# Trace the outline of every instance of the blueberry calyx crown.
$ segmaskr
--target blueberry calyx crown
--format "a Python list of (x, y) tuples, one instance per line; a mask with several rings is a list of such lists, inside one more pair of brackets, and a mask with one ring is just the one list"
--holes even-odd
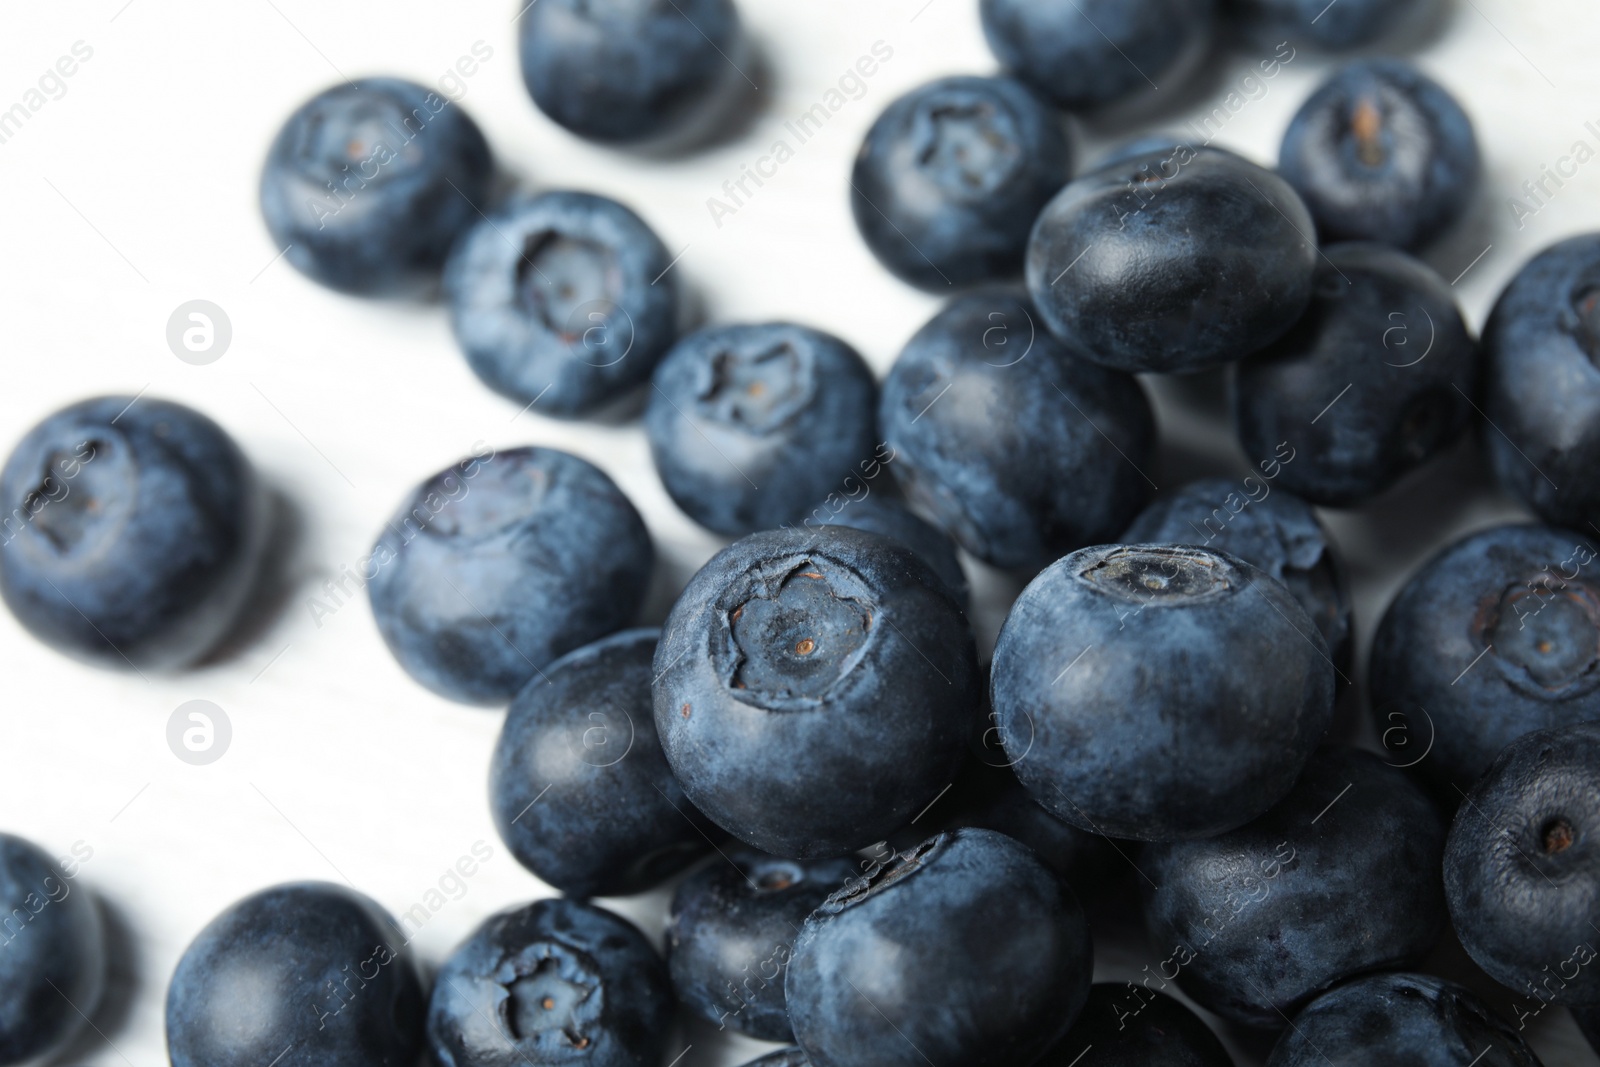
[[(106, 441), (90, 438), (79, 444), (75, 449), (53, 448), (46, 455), (42, 468), (33, 486), (24, 493), (19, 507), (14, 507), (10, 519), (32, 516), (32, 524), (56, 554), (64, 556), (73, 554), (96, 528), (111, 520), (106, 501), (94, 495), (94, 478), (78, 478), (75, 485), (69, 480), (95, 459), (109, 456), (112, 450)], [(12, 523), (6, 522), (7, 533)]]
[(825, 900), (818, 910), (829, 915), (837, 914), (884, 892), (917, 873), (933, 861), (944, 848), (951, 835), (947, 831), (934, 836), (907, 851), (899, 852), (885, 862), (874, 862), (864, 874), (851, 880)]
[(1551, 581), (1543, 576), (1525, 583), (1509, 585), (1479, 611), (1474, 632), (1491, 649), (1515, 685), (1538, 696), (1570, 696), (1574, 686), (1588, 687), (1600, 682), (1600, 596), (1584, 582)]
[(805, 872), (800, 865), (788, 860), (774, 858), (758, 860), (740, 870), (756, 894), (762, 896), (782, 893), (806, 882)]
[(517, 290), (529, 315), (565, 344), (593, 347), (597, 340), (603, 343), (612, 311), (616, 309), (623, 285), (621, 271), (614, 250), (598, 242), (546, 229), (528, 234), (517, 267)]
[(591, 1031), (601, 1022), (604, 1006), (604, 985), (599, 967), (589, 955), (557, 941), (546, 940), (533, 943), (501, 960), (493, 979), (507, 991), (498, 1008), (504, 1028), (516, 1042), (531, 1042), (542, 1054), (589, 1052), (595, 1044)]
[(1382, 166), (1388, 157), (1382, 136), (1384, 129), (1385, 119), (1378, 100), (1369, 95), (1362, 95), (1352, 105), (1350, 117), (1350, 130), (1355, 142), (1357, 158), (1363, 165), (1374, 168)]
[(917, 152), (917, 164), (933, 181), (953, 195), (964, 197), (987, 195), (1005, 183), (1022, 163), (1022, 152), (1008, 115), (988, 101), (950, 101), (933, 104), (920, 119)]
[(716, 351), (710, 361), (710, 371), (705, 388), (698, 398), (702, 412), (715, 421), (757, 434), (770, 433), (788, 421), (809, 399), (812, 387), (809, 362), (791, 342), (782, 342), (753, 350), (728, 347)]
[(1078, 578), (1113, 596), (1144, 605), (1185, 604), (1235, 592), (1238, 577), (1233, 567), (1222, 557), (1201, 548), (1191, 547), (1146, 545), (1117, 547), (1089, 560), (1078, 572)]

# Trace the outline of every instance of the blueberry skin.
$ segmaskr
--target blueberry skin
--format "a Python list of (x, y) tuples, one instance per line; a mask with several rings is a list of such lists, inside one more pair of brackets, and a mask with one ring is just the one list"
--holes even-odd
[(219, 643), (245, 606), (261, 560), (268, 510), (264, 493), (247, 458), (222, 428), (198, 411), (163, 400), (114, 396), (81, 401), (50, 415), (19, 441), (0, 474), (0, 495), (6, 509), (0, 546), (0, 594), (26, 630), (57, 651), (100, 667), (172, 671), (195, 662)]
[(803, 863), (738, 849), (725, 855), (728, 862), (715, 862), (698, 871), (680, 885), (673, 898), (666, 934), (668, 969), (680, 1003), (705, 1020), (763, 1040), (789, 1042), (794, 1039), (785, 1006), (783, 981), (795, 938), (806, 918), (833, 893), (857, 876), (855, 860), (841, 858)]
[(880, 494), (851, 499), (837, 511), (820, 518), (822, 508), (815, 509), (806, 520), (807, 527), (813, 525), (813, 518), (827, 525), (844, 526), (893, 538), (916, 552), (937, 574), (958, 606), (966, 612), (970, 597), (969, 583), (960, 561), (956, 543), (947, 533), (920, 518), (898, 501)]
[(1375, 635), (1369, 671), (1371, 702), (1378, 728), (1395, 764), (1412, 764), (1441, 783), (1467, 790), (1506, 745), (1528, 732), (1600, 718), (1600, 579), (1591, 565), (1600, 553), (1593, 540), (1572, 532), (1533, 525), (1510, 525), (1480, 531), (1444, 548), (1407, 582), (1386, 611)]
[(361, 295), (411, 294), (435, 283), (452, 245), (485, 208), (494, 168), (489, 146), (476, 124), (462, 109), (425, 86), (397, 78), (368, 78), (326, 89), (294, 111), (275, 138), (263, 168), (258, 197), (266, 226), (285, 259), (308, 277), (335, 290)]
[(1236, 556), (1192, 546), (1096, 546), (1075, 552), (1047, 568), (1024, 589), (1001, 628), (992, 663), (991, 696), (996, 722), (1019, 779), (1037, 801), (1058, 818), (1091, 832), (1151, 842), (1209, 838), (1248, 823), (1286, 796), (1332, 719), (1333, 671), (1324, 640), (1286, 588)]
[(604, 908), (556, 897), (493, 915), (459, 946), (440, 970), (427, 1011), (427, 1040), (441, 1067), (536, 1067), (582, 1061), (590, 1067), (646, 1067), (662, 1061), (672, 1014), (672, 993), (663, 961), (636, 927)]
[(1285, 38), (1330, 51), (1350, 50), (1376, 41), (1403, 19), (1422, 6), (1424, 0), (1343, 0), (1331, 6), (1318, 0), (1223, 0), (1229, 15), (1241, 22), (1258, 38), (1275, 42)]
[(10, 1066), (43, 1062), (55, 1056), (79, 1033), (86, 1017), (93, 1013), (103, 991), (106, 968), (103, 930), (99, 911), (89, 893), (64, 874), (67, 860), (61, 866), (39, 847), (20, 837), (0, 832), (0, 904), (5, 920), (0, 956), (0, 1064)]
[(1521, 1037), (1471, 991), (1453, 982), (1421, 974), (1379, 974), (1346, 983), (1312, 1001), (1295, 1019), (1273, 1048), (1266, 1067), (1455, 1067), (1472, 1062), (1478, 1067), (1540, 1067), (1540, 1062)]
[(796, 942), (785, 981), (788, 1010), (797, 1041), (815, 1067), (870, 1063), (878, 1067), (932, 1063), (960, 1067), (1031, 1063), (1062, 1036), (1086, 1002), (1093, 955), (1087, 923), (1073, 893), (1024, 846), (992, 830), (962, 829), (935, 836), (836, 893), (808, 918)]
[(512, 202), (468, 231), (452, 254), (443, 276), (455, 337), (475, 375), (496, 392), (555, 417), (580, 417), (645, 381), (676, 338), (679, 307), (677, 276), (666, 271), (672, 259), (658, 237), (636, 213), (616, 201), (583, 192), (557, 191)]
[(1595, 925), (1600, 921), (1600, 820), (1600, 722), (1587, 722), (1528, 733), (1507, 746), (1469, 793), (1451, 828), (1445, 855), (1444, 880), (1452, 922), (1467, 953), (1497, 982), (1539, 1004), (1595, 1004), (1600, 1001), (1600, 970), (1589, 965), (1597, 958)]
[(304, 882), (274, 886), (238, 901), (213, 919), (186, 949), (169, 984), (166, 1006), (166, 1042), (173, 1067), (254, 1067), (277, 1060), (278, 1067), (412, 1067), (422, 1050), (423, 992), (410, 958), (401, 951), (405, 938), (393, 918), (371, 899), (335, 884)]
[(749, 1062), (743, 1067), (811, 1067), (810, 1062), (800, 1048), (785, 1048), (772, 1052)]
[(432, 476), (411, 493), (380, 534), (372, 552), (368, 588), (375, 621), (391, 652), (413, 679), (450, 700), (484, 704), (504, 703), (560, 656), (629, 625), (639, 611), (654, 563), (654, 547), (640, 514), (606, 474), (582, 459), (554, 449), (527, 447), (469, 458)]
[(1592, 1049), (1600, 1053), (1600, 1006), (1573, 1006), (1570, 1010), (1573, 1018), (1579, 1029)]
[(811, 530), (779, 530), (750, 535), (720, 552), (692, 578), (669, 614), (655, 659), (654, 717), (667, 759), (690, 800), (713, 821), (747, 844), (774, 855), (803, 859), (836, 856), (882, 840), (934, 798), (954, 777), (976, 714), (978, 669), (972, 632), (936, 574), (912, 550), (888, 538), (839, 526)]
[(1072, 1029), (1035, 1067), (1141, 1067), (1234, 1067), (1234, 1060), (1204, 1022), (1177, 999), (1135, 984), (1110, 982), (1091, 985), (1086, 1004)]
[(1451, 445), (1467, 427), (1479, 375), (1477, 347), (1446, 282), (1427, 265), (1399, 251), (1372, 243), (1329, 246), (1318, 270), (1316, 292), (1303, 318), (1288, 334), (1240, 363), (1234, 385), (1234, 417), (1241, 445), (1250, 457), (1267, 457), (1286, 442), (1296, 457), (1282, 466), (1282, 487), (1315, 503), (1335, 507), (1355, 506), (1383, 491)]
[(1309, 303), (1317, 260), (1311, 216), (1297, 194), (1282, 178), (1232, 153), (1183, 145), (1092, 172), (1068, 185), (1040, 212), (1027, 249), (1026, 284), (1050, 331), (1083, 358), (1129, 372), (1188, 372), (1220, 365), (1269, 344), (1291, 328)]
[(1033, 571), (1075, 548), (1114, 537), (1145, 503), (1150, 485), (1141, 471), (1148, 463), (1156, 437), (1151, 409), (1140, 385), (1130, 376), (1074, 358), (1042, 328), (1037, 312), (1019, 292), (995, 288), (953, 299), (910, 340), (885, 378), (879, 412), (879, 431), (895, 453), (890, 465), (909, 500), (974, 556), (999, 568)]
[(656, 369), (644, 423), (656, 467), (670, 496), (693, 520), (720, 534), (738, 536), (797, 522), (812, 504), (843, 485), (874, 452), (877, 387), (869, 367), (852, 347), (827, 333), (786, 323), (707, 327), (680, 340)]
[(1290, 793), (1261, 818), (1214, 839), (1146, 846), (1140, 865), (1156, 888), (1145, 890), (1145, 917), (1152, 944), (1176, 958), (1178, 984), (1199, 1003), (1227, 1019), (1249, 1026), (1273, 1028), (1309, 998), (1353, 975), (1416, 965), (1428, 952), (1447, 923), (1440, 873), (1445, 836), (1445, 821), (1427, 794), (1403, 772), (1369, 752), (1343, 747), (1317, 751)]
[(1021, 83), (1009, 78), (961, 76), (937, 79), (891, 102), (869, 131), (853, 166), (851, 202), (856, 224), (872, 253), (894, 274), (915, 286), (938, 289), (1018, 276), (1034, 217), (1070, 177), (1073, 151), (1060, 115)]

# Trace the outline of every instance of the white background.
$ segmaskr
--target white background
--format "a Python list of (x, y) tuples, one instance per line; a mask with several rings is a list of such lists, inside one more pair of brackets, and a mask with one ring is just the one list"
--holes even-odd
[[(722, 146), (680, 161), (649, 162), (575, 141), (533, 109), (518, 78), (512, 5), (502, 1), (113, 0), (25, 5), (8, 0), (0, 27), (0, 108), (9, 107), (80, 40), (95, 50), (66, 86), (0, 149), (5, 226), (0, 282), (7, 381), (0, 393), (0, 440), (6, 447), (46, 413), (89, 394), (143, 392), (191, 403), (227, 426), (294, 509), (277, 540), (285, 563), (281, 593), (227, 657), (184, 676), (143, 678), (83, 668), (43, 649), (0, 612), (0, 673), (9, 689), (0, 755), (0, 825), (62, 854), (80, 840), (95, 850), (82, 876), (118, 919), (117, 1002), (72, 1063), (165, 1064), (161, 1010), (167, 978), (187, 941), (219, 910), (248, 892), (288, 879), (348, 880), (397, 913), (412, 906), (479, 839), (496, 853), (414, 941), (431, 966), (490, 911), (549, 892), (502, 851), (487, 814), (484, 771), (501, 715), (448, 703), (411, 684), (383, 649), (363, 597), (315, 624), (307, 604), (326, 577), (359, 559), (404, 490), (474, 445), (558, 444), (601, 464), (642, 509), (663, 558), (649, 613), (658, 620), (675, 590), (718, 545), (675, 510), (658, 483), (638, 426), (553, 423), (489, 393), (456, 354), (441, 310), (351, 300), (316, 288), (275, 257), (254, 204), (258, 167), (275, 128), (306, 96), (344, 77), (387, 72), (433, 83), (481, 40), (494, 50), (462, 99), (506, 167), (537, 188), (580, 186), (629, 201), (683, 257), (675, 269), (713, 320), (795, 319), (835, 332), (856, 344), (881, 373), (938, 302), (893, 280), (866, 254), (849, 219), (846, 173), (865, 128), (892, 97), (938, 74), (992, 71), (972, 0), (738, 0), (767, 61), (749, 69), (765, 108), (753, 126)], [(1476, 328), (1498, 289), (1535, 249), (1600, 223), (1600, 163), (1589, 165), (1519, 231), (1504, 197), (1568, 151), (1600, 114), (1600, 17), (1586, 0), (1457, 0), (1403, 45), (1466, 103), (1485, 146), (1488, 188), (1479, 216), (1429, 258), (1456, 287)], [(1363, 640), (1394, 588), (1442, 537), (1516, 511), (1481, 485), (1471, 450), (1464, 450), (1355, 515), (1330, 517), (1356, 577)], [(705, 203), (881, 39), (895, 56), (737, 215), (714, 225)], [(1168, 489), (1197, 472), (1241, 470), (1220, 418), (1220, 375), (1159, 387), (1165, 453), (1151, 476)], [(1329, 63), (1304, 51), (1233, 116), (1218, 140), (1270, 164), (1285, 124)], [(209, 367), (180, 363), (164, 342), (167, 316), (195, 297), (221, 304), (234, 324), (232, 349)], [(182, 764), (165, 744), (167, 717), (190, 698), (218, 703), (233, 723), (232, 748), (208, 768)], [(1199, 84), (1163, 84), (1155, 95), (1170, 115), (1121, 132), (1160, 127), (1219, 104), (1264, 55), (1245, 50), (1219, 60)], [(1549, 1010), (1534, 1029), (1547, 1064), (1595, 1064), (1563, 1013)], [(1016, 587), (979, 571), (976, 621), (986, 648)], [(695, 1027), (685, 1064), (740, 1063), (756, 1048)], [(1102, 977), (1129, 974), (1158, 958), (1131, 946), (1102, 952)], [(657, 936), (666, 898), (660, 893), (616, 906)], [(1080, 131), (1086, 156), (1118, 131)]]

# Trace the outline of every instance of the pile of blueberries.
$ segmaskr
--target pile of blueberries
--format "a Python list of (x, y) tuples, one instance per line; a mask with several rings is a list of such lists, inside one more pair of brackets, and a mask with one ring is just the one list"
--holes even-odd
[[(1476, 339), (1443, 279), (1412, 254), (1451, 229), (1474, 200), (1482, 166), (1471, 122), (1446, 90), (1401, 60), (1357, 61), (1329, 77), (1292, 121), (1275, 171), (1219, 147), (1142, 136), (1072, 176), (1074, 143), (1061, 110), (1105, 115), (1201, 63), (1217, 32), (1342, 50), (1371, 42), (1420, 5), (1372, 0), (981, 0), (982, 24), (1005, 75), (942, 78), (893, 102), (869, 131), (848, 186), (861, 237), (887, 268), (914, 285), (961, 291), (911, 338), (881, 385), (845, 340), (791, 323), (712, 325), (688, 333), (669, 254), (646, 222), (619, 202), (577, 191), (502, 195), (487, 141), (462, 109), (415, 83), (378, 77), (330, 88), (292, 114), (270, 149), (260, 188), (266, 225), (298, 270), (342, 292), (390, 296), (442, 289), (463, 354), (489, 387), (563, 419), (637, 401), (662, 483), (689, 517), (732, 541), (687, 583), (659, 629), (634, 629), (654, 564), (650, 530), (609, 477), (579, 457), (540, 446), (477, 453), (423, 481), (382, 528), (368, 561), (373, 617), (400, 666), (445, 698), (508, 708), (489, 774), (489, 799), (500, 835), (522, 865), (564, 894), (490, 917), (439, 969), (429, 993), (382, 908), (340, 885), (284, 884), (239, 901), (200, 932), (171, 977), (166, 1034), (174, 1067), (410, 1067), (426, 1049), (442, 1067), (660, 1065), (676, 1011), (788, 1047), (757, 1062), (788, 1067), (1223, 1065), (1230, 1055), (1174, 988), (1241, 1033), (1281, 1031), (1269, 1064), (1536, 1064), (1520, 1033), (1548, 1005), (1566, 1006), (1600, 1038), (1600, 728), (1600, 233), (1567, 239), (1522, 268)], [(0, 593), (30, 632), (60, 651), (103, 666), (175, 670), (205, 657), (249, 609), (269, 512), (249, 461), (219, 425), (173, 402), (115, 397), (76, 403), (29, 431), (4, 465)], [(575, 135), (648, 153), (689, 151), (729, 120), (748, 46), (731, 0), (541, 0), (520, 16), (523, 73), (535, 104)], [(1381, 751), (1332, 742), (1335, 707), (1357, 675), (1346, 574), (1314, 507), (1352, 508), (1391, 488), (1479, 425), (1493, 472), (1542, 522), (1485, 529), (1443, 549), (1396, 596), (1376, 635), (1366, 680)], [(96, 911), (36, 845), (0, 835), (0, 1065), (33, 1062), (62, 1047), (99, 994), (105, 961)], [(1149, 501), (1154, 419), (1138, 374), (1194, 372), (1229, 364), (1247, 480), (1206, 479)], [(1132, 901), (1159, 960), (1136, 981), (1092, 985), (1091, 926)], [(978, 661), (959, 550), (1025, 580), (987, 665)], [(1446, 930), (1523, 1007), (1504, 1019), (1465, 987), (1416, 970)], [(638, 894), (678, 878), (662, 958), (638, 929), (588, 898)]]

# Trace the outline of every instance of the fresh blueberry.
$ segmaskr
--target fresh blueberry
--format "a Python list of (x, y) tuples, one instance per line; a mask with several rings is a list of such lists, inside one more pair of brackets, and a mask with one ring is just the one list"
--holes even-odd
[(655, 557), (649, 533), (637, 511), (606, 474), (582, 459), (554, 449), (531, 447), (474, 455), (419, 484), (386, 525), (362, 567), (378, 628), (400, 665), (420, 683), (450, 699), (489, 704), (506, 702), (558, 657), (630, 624), (642, 602)]
[(1141, 470), (1149, 463), (1155, 435), (1150, 405), (1133, 377), (1076, 359), (1048, 334), (1022, 293), (997, 288), (959, 297), (948, 304), (908, 342), (884, 382), (878, 426), (894, 453), (891, 465), (908, 498), (974, 556), (1001, 568), (1032, 571), (1076, 548), (1115, 537), (1144, 503), (1150, 484)]
[(646, 380), (676, 337), (679, 307), (677, 282), (666, 247), (640, 217), (617, 201), (581, 192), (557, 191), (513, 202), (476, 225), (461, 239), (446, 268), (444, 283), (450, 301), (453, 331), (473, 371), (494, 391), (555, 417), (581, 416)]
[(424, 995), (395, 921), (367, 896), (327, 883), (293, 883), (266, 889), (235, 903), (210, 922), (183, 953), (167, 991), (166, 1040), (173, 1067), (255, 1067), (273, 1062), (279, 1067), (413, 1067), (422, 1049)]
[(812, 1067), (803, 1050), (796, 1047), (791, 1047), (777, 1050), (749, 1062), (743, 1067)]
[(260, 201), (267, 228), (288, 262), (319, 283), (349, 293), (379, 295), (418, 291), (435, 284), (453, 242), (480, 214), (489, 192), (493, 171), (490, 149), (480, 130), (460, 107), (422, 85), (395, 78), (367, 78), (326, 89), (292, 113), (272, 144), (261, 176)]
[(1065, 187), (1038, 216), (1028, 245), (1026, 273), (1028, 288), (1049, 329), (1080, 356), (1124, 371), (1185, 372), (1221, 365), (1272, 342), (1293, 327), (1310, 300), (1317, 258), (1312, 219), (1295, 191), (1278, 176), (1229, 152), (1180, 145), (1089, 173)]
[(813, 510), (803, 523), (808, 527), (819, 524), (844, 526), (893, 538), (916, 552), (938, 575), (959, 607), (965, 612), (969, 601), (969, 584), (959, 558), (956, 544), (948, 534), (920, 518), (898, 501), (879, 493), (864, 497), (847, 499), (836, 509), (825, 504)]
[(1376, 241), (1411, 250), (1429, 243), (1463, 215), (1476, 189), (1482, 167), (1472, 122), (1449, 92), (1409, 64), (1398, 60), (1370, 60), (1350, 64), (1335, 72), (1306, 102), (1289, 125), (1280, 153), (1279, 173), (1302, 195), (1324, 241)]
[(1331, 4), (1324, 0), (1224, 0), (1224, 8), (1260, 40), (1276, 42), (1284, 38), (1332, 51), (1348, 50), (1372, 43), (1413, 12), (1425, 6), (1430, 0), (1339, 0)]
[(1240, 442), (1249, 457), (1267, 457), (1287, 446), (1295, 457), (1282, 465), (1281, 487), (1324, 506), (1350, 507), (1380, 493), (1456, 441), (1467, 425), (1478, 377), (1477, 347), (1448, 286), (1430, 267), (1398, 250), (1362, 242), (1326, 248), (1311, 306), (1290, 333), (1241, 362), (1235, 379), (1234, 414)]
[(797, 522), (809, 507), (850, 480), (862, 485), (862, 469), (874, 454), (877, 387), (870, 370), (855, 349), (835, 337), (810, 328), (783, 323), (709, 327), (679, 340), (656, 370), (644, 423), (657, 469), (670, 496), (691, 518), (717, 533), (738, 536)]
[(73, 404), (41, 421), (16, 446), (0, 475), (0, 495), (7, 513), (0, 522), (0, 595), (25, 628), (57, 651), (104, 667), (167, 670), (189, 665), (216, 647), (242, 611), (259, 569), (267, 522), (267, 501), (247, 458), (223, 429), (199, 412), (171, 402), (130, 397), (103, 397)]
[(835, 893), (807, 920), (795, 944), (785, 983), (789, 1015), (797, 1041), (815, 1067), (871, 1064), (875, 1067), (924, 1067), (930, 1063), (983, 1067), (1032, 1063), (1068, 1029), (1087, 1000), (1093, 952), (1084, 915), (1070, 889), (1025, 846), (989, 829), (962, 829), (935, 836)]
[(674, 896), (666, 935), (668, 971), (681, 1004), (711, 1022), (766, 1041), (793, 1041), (784, 998), (784, 975), (798, 931), (810, 913), (857, 874), (856, 862), (848, 858), (804, 862), (781, 859), (748, 850), (736, 850), (694, 874), (680, 885)]
[(1145, 916), (1152, 944), (1164, 955), (1159, 974), (1175, 971), (1178, 985), (1204, 1007), (1240, 1024), (1272, 1028), (1308, 999), (1351, 975), (1415, 965), (1429, 951), (1447, 923), (1440, 873), (1445, 836), (1444, 819), (1427, 794), (1403, 773), (1373, 754), (1352, 748), (1328, 748), (1315, 753), (1291, 792), (1261, 818), (1213, 839), (1146, 846), (1140, 866), (1154, 887), (1146, 889)]
[(652, 663), (658, 636), (655, 630), (633, 630), (615, 634), (563, 656), (529, 683), (510, 705), (491, 765), (489, 790), (493, 816), (502, 839), (521, 863), (548, 884), (573, 897), (628, 895), (645, 891), (683, 868), (708, 848), (708, 823), (687, 801), (665, 761), (655, 730), (651, 701)]
[(1408, 765), (1463, 790), (1471, 786), (1503, 748), (1525, 733), (1600, 718), (1600, 576), (1594, 565), (1600, 553), (1593, 540), (1575, 533), (1531, 525), (1509, 525), (1481, 531), (1444, 548), (1407, 582), (1385, 613), (1375, 635), (1370, 666), (1371, 705), (1392, 763)]
[(1234, 1061), (1214, 1034), (1199, 1017), (1174, 998), (1132, 982), (1122, 983), (1098, 983), (1090, 987), (1087, 1003), (1070, 1032), (1034, 1067), (1234, 1067)]
[(489, 917), (446, 961), (435, 982), (427, 1017), (428, 1044), (441, 1067), (532, 1067), (581, 1063), (591, 1067), (640, 1067), (661, 1062), (672, 1014), (672, 994), (664, 962), (637, 928), (609, 911), (581, 902), (558, 898), (539, 901)]
[(1019, 275), (1033, 218), (1070, 177), (1073, 152), (1059, 114), (1022, 84), (1009, 78), (960, 76), (937, 79), (893, 101), (871, 128), (856, 158), (852, 179), (852, 206), (857, 226), (873, 254), (898, 277), (917, 286), (937, 289)]
[(1097, 546), (1070, 554), (1035, 577), (1015, 602), (999, 634), (992, 666), (991, 693), (996, 723), (1018, 776), (1031, 795), (1052, 814), (1083, 829), (1120, 838), (1165, 841), (1211, 837), (1254, 820), (1288, 793), (1331, 721), (1334, 676), (1324, 640), (1287, 588), (1237, 557), (1193, 546)]
[(1597, 925), (1600, 921), (1600, 722), (1586, 722), (1529, 733), (1510, 743), (1466, 796), (1451, 829), (1445, 856), (1444, 879), (1452, 922), (1466, 952), (1495, 980), (1538, 1005), (1600, 1003), (1600, 972)]
[(913, 816), (954, 779), (975, 714), (978, 676), (973, 635), (938, 576), (913, 551), (896, 541), (867, 532), (830, 526), (810, 531), (792, 529), (753, 534), (719, 553), (692, 578), (670, 612), (656, 656), (655, 721), (667, 758), (690, 800), (716, 823), (749, 845), (778, 856), (805, 858), (839, 855), (878, 842)]

